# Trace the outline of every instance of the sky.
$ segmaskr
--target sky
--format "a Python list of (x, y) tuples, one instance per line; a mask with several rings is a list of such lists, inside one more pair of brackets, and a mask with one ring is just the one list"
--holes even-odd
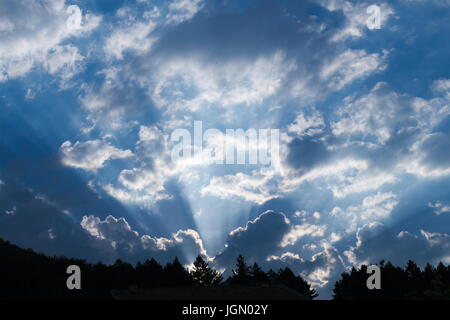
[[(0, 0), (0, 237), (22, 246), (50, 255), (61, 255), (111, 263), (120, 258), (132, 263), (152, 257), (165, 264), (176, 256), (188, 266), (199, 253), (228, 274), (239, 254), (267, 269), (288, 266), (312, 283), (323, 299), (330, 297), (333, 284), (351, 266), (388, 260), (403, 266), (409, 258), (420, 264), (450, 261), (450, 40), (450, 1), (444, 0), (352, 1), (334, 0), (209, 0), (116, 0)], [(200, 121), (205, 129), (276, 129), (279, 133), (279, 161), (269, 169), (259, 164), (216, 164), (174, 161), (172, 133), (179, 128), (193, 132), (195, 121)], [(368, 8), (375, 5), (380, 10), (376, 20)]]

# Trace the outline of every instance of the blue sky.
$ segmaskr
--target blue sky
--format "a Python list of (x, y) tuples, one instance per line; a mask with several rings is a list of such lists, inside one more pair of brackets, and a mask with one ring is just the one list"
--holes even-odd
[[(310, 281), (326, 299), (337, 276), (351, 266), (386, 259), (402, 265), (410, 258), (420, 263), (450, 262), (450, 81), (449, 2), (445, 0), (350, 1), (334, 0), (285, 1), (181, 0), (166, 1), (0, 0), (0, 237), (47, 254), (73, 256), (95, 261), (113, 262), (118, 257), (134, 262), (153, 256), (164, 263), (177, 256), (188, 265), (198, 253), (210, 259), (217, 268), (229, 270), (239, 253), (269, 269), (287, 265)], [(177, 128), (192, 130), (194, 121), (202, 121), (204, 128), (231, 129), (280, 129), (280, 163), (270, 172), (257, 165), (199, 165), (172, 161), (170, 134)], [(77, 4), (82, 14), (80, 29), (69, 28), (67, 7)], [(380, 29), (368, 29), (369, 5), (380, 7)]]

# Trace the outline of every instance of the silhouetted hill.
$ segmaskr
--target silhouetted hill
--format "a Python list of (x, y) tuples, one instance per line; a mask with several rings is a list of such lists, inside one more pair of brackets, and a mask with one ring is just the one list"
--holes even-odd
[[(48, 257), (42, 254), (37, 253), (30, 249), (23, 249), (6, 241), (0, 239), (0, 272), (1, 276), (0, 285), (0, 299), (50, 299), (54, 298), (63, 299), (95, 298), (100, 299), (110, 299), (109, 288), (102, 288), (102, 277), (92, 283), (88, 280), (99, 275), (108, 267), (100, 264), (96, 265), (91, 265), (82, 260), (65, 258), (66, 257)], [(69, 265), (78, 265), (83, 271), (84, 282), (87, 287), (79, 291), (76, 290), (72, 291), (67, 289), (66, 282), (69, 275), (65, 273)]]

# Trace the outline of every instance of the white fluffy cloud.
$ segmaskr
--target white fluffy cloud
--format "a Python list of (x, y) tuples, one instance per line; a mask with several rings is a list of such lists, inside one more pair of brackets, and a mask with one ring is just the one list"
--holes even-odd
[(305, 114), (305, 112), (299, 112), (296, 117), (293, 123), (288, 126), (288, 131), (296, 134), (299, 136), (314, 136), (322, 133), (324, 128), (325, 124), (322, 114), (318, 111), (315, 111), (311, 114)]
[(363, 193), (368, 191), (377, 190), (386, 184), (391, 184), (397, 182), (398, 180), (395, 175), (385, 172), (377, 173), (367, 169), (366, 167), (362, 170), (355, 170), (357, 174), (344, 174), (339, 177), (338, 181), (329, 184), (329, 188), (333, 193), (336, 198), (344, 198), (350, 195), (359, 193)]
[(133, 230), (127, 221), (123, 218), (116, 218), (112, 216), (108, 216), (103, 220), (97, 217), (91, 215), (89, 216), (84, 216), (81, 222), (81, 227), (97, 240), (100, 248), (118, 256), (125, 256), (134, 261), (147, 259), (153, 257), (162, 262), (166, 262), (177, 256), (185, 263), (190, 262), (194, 256), (201, 255), (207, 258), (207, 254), (199, 235), (195, 230), (180, 230), (173, 234), (171, 238), (155, 237), (148, 235), (140, 235), (137, 231)]
[(190, 19), (202, 8), (204, 4), (204, 0), (173, 0), (169, 5), (169, 12), (167, 16), (167, 23), (180, 23)]
[(305, 236), (318, 237), (323, 237), (327, 226), (316, 225), (305, 223), (293, 226), (288, 233), (284, 235), (281, 243), (281, 247), (286, 247), (294, 244), (300, 239)]
[(430, 100), (427, 100), (398, 93), (391, 89), (387, 83), (381, 82), (376, 84), (369, 94), (363, 96), (356, 99), (349, 97), (345, 99), (345, 106), (339, 110), (340, 119), (332, 124), (333, 133), (337, 136), (348, 136), (352, 137), (354, 141), (364, 141), (375, 137), (378, 144), (382, 145), (395, 135), (399, 135), (406, 132), (419, 129), (425, 133), (437, 125), (450, 111), (445, 98), (437, 97)]
[[(358, 3), (342, 0), (317, 0), (321, 5), (330, 11), (341, 11), (345, 17), (344, 26), (336, 32), (332, 39), (332, 40), (337, 42), (352, 39), (362, 38), (368, 31), (367, 22), (370, 15), (367, 11), (368, 7), (375, 4), (372, 2), (356, 2)], [(380, 16), (381, 28), (385, 28), (390, 17), (394, 12), (393, 8), (387, 3), (376, 3), (376, 4), (380, 9)]]
[(277, 92), (289, 72), (295, 69), (295, 64), (287, 59), (281, 50), (271, 56), (258, 58), (253, 61), (230, 61), (220, 64), (204, 62), (194, 57), (187, 57), (179, 58), (168, 61), (162, 65), (156, 77), (158, 80), (152, 93), (152, 97), (159, 108), (168, 108), (173, 112), (182, 110), (197, 111), (212, 105), (218, 107), (230, 107), (243, 104), (250, 105), (261, 102)]
[(123, 52), (130, 51), (141, 54), (149, 51), (155, 39), (150, 36), (152, 32), (156, 27), (156, 23), (152, 21), (146, 22), (137, 22), (129, 26), (114, 30), (112, 34), (106, 39), (106, 43), (104, 49), (107, 54), (117, 59), (123, 59)]
[(131, 6), (125, 6), (117, 10), (116, 17), (120, 20), (111, 26), (112, 32), (105, 40), (104, 50), (108, 56), (115, 59), (122, 60), (124, 53), (129, 52), (139, 55), (148, 53), (151, 49), (154, 43), (158, 40), (158, 36), (154, 34), (155, 30), (166, 24), (173, 26), (191, 19), (203, 8), (204, 0), (174, 0), (166, 4), (162, 3), (157, 7), (149, 1), (138, 1), (145, 5), (144, 9), (138, 11)]
[(212, 177), (208, 185), (204, 186), (201, 190), (201, 196), (210, 195), (223, 199), (229, 199), (238, 198), (258, 204), (262, 204), (270, 200), (278, 197), (276, 194), (274, 189), (267, 182), (272, 179), (272, 175), (268, 174), (261, 174), (260, 172), (254, 171), (250, 175), (240, 172), (234, 175), (227, 175), (219, 177)]
[(102, 140), (90, 140), (92, 141), (81, 142), (77, 141), (74, 145), (69, 141), (64, 142), (60, 147), (61, 159), (63, 164), (70, 167), (82, 169), (89, 171), (95, 171), (103, 167), (108, 160), (115, 159), (120, 159), (132, 157), (133, 155), (132, 151), (128, 150), (122, 150), (113, 146), (109, 142)]
[(440, 79), (433, 82), (432, 89), (438, 92), (443, 92), (448, 94), (450, 91), (450, 79)]
[(62, 45), (63, 41), (72, 37), (79, 37), (84, 36), (99, 25), (101, 18), (88, 13), (83, 16), (82, 24), (80, 29), (72, 29), (67, 26), (69, 15), (67, 11), (68, 6), (64, 0), (33, 1), (19, 0), (17, 1), (4, 1), (0, 6), (1, 33), (0, 38), (0, 81), (24, 76), (36, 65), (44, 65), (48, 72), (53, 73), (63, 71), (63, 76), (67, 78), (77, 70), (77, 65), (82, 59), (76, 47), (69, 45)]
[(436, 215), (440, 215), (446, 213), (450, 213), (450, 206), (445, 204), (440, 201), (436, 201), (436, 202), (428, 204), (428, 207), (435, 209), (433, 210)]
[(348, 49), (336, 57), (324, 66), (321, 71), (320, 76), (323, 80), (327, 79), (328, 87), (333, 90), (338, 91), (356, 79), (364, 78), (376, 72), (384, 71), (386, 67), (385, 61), (387, 53), (385, 51), (383, 56), (377, 53), (368, 54), (365, 50), (354, 50)]
[(431, 133), (425, 135), (411, 147), (412, 154), (410, 158), (406, 159), (402, 166), (408, 172), (421, 177), (426, 177), (437, 178), (450, 175), (450, 157), (446, 151), (450, 145), (449, 141), (450, 133), (437, 132), (439, 133)]
[(365, 197), (360, 204), (351, 205), (344, 209), (336, 206), (330, 213), (334, 219), (334, 227), (343, 229), (349, 234), (353, 233), (360, 227), (368, 223), (386, 220), (391, 214), (399, 202), (396, 195), (391, 192), (384, 193), (382, 192), (376, 192), (378, 193)]
[(84, 60), (84, 57), (80, 55), (78, 48), (72, 45), (66, 45), (64, 46), (57, 46), (49, 51), (46, 61), (43, 63), (46, 69), (50, 74), (54, 74), (58, 72), (62, 71), (61, 77), (65, 79), (69, 78), (79, 71), (80, 67), (80, 63)]
[(139, 138), (132, 154), (138, 166), (128, 169), (121, 170), (117, 178), (117, 182), (104, 184), (100, 179), (100, 186), (104, 190), (111, 196), (122, 202), (133, 204), (137, 204), (144, 207), (152, 207), (157, 201), (172, 198), (165, 188), (165, 183), (181, 171), (172, 162), (170, 151), (167, 144), (167, 137), (161, 130), (154, 126), (140, 126), (138, 134)]
[(359, 135), (363, 139), (374, 137), (377, 139), (378, 143), (383, 144), (391, 137), (393, 128), (392, 124), (397, 121), (402, 121), (405, 117), (405, 113), (398, 109), (400, 105), (398, 94), (394, 92), (386, 90), (387, 85), (383, 83), (379, 83), (369, 94), (355, 101), (347, 101), (347, 105), (341, 110), (341, 116), (339, 120), (332, 124), (333, 134), (338, 136), (343, 135), (349, 135), (358, 138)]
[(273, 255), (267, 258), (264, 267), (276, 270), (282, 267), (288, 267), (295, 272), (299, 273), (317, 289), (319, 288), (320, 298), (329, 298), (322, 293), (329, 295), (330, 294), (329, 290), (320, 291), (324, 287), (333, 285), (337, 276), (345, 270), (343, 260), (337, 249), (325, 243), (324, 243), (321, 251), (315, 254), (309, 259), (302, 258), (297, 254), (288, 251), (279, 255)]

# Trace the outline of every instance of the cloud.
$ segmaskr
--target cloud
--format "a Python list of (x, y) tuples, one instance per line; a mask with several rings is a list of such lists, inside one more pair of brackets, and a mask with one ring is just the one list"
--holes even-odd
[(350, 195), (359, 193), (363, 193), (368, 191), (377, 190), (386, 184), (392, 184), (398, 181), (395, 175), (384, 172), (376, 172), (367, 170), (367, 168), (360, 170), (356, 169), (356, 174), (342, 175), (338, 181), (334, 181), (334, 183), (330, 183), (329, 188), (333, 193), (336, 198), (344, 198)]
[[(83, 15), (83, 22), (80, 29), (76, 30), (67, 27), (69, 16), (67, 12), (68, 7), (64, 0), (32, 1), (19, 0), (3, 2), (0, 6), (1, 33), (0, 38), (0, 81), (22, 77), (32, 70), (32, 68), (40, 64), (44, 65), (47, 71), (53, 74), (63, 70), (63, 76), (67, 78), (77, 70), (75, 65), (83, 59), (78, 52), (77, 48), (71, 45), (62, 45), (62, 42), (73, 37), (81, 37), (85, 36), (99, 25), (101, 18), (88, 13)], [(68, 72), (62, 66), (66, 66), (70, 71)]]
[[(341, 1), (259, 1), (247, 6), (237, 1), (223, 1), (214, 4), (198, 0), (175, 0), (165, 3), (140, 0), (107, 14), (107, 22), (99, 28), (100, 19), (83, 8), (83, 28), (77, 31), (67, 31), (67, 3), (61, 0), (33, 1), (18, 0), (0, 3), (0, 81), (19, 78), (34, 70), (64, 81), (83, 71), (80, 87), (67, 92), (81, 108), (70, 108), (81, 137), (56, 138), (41, 145), (54, 146), (45, 154), (34, 154), (36, 148), (2, 149), (2, 163), (15, 165), (5, 167), (6, 181), (15, 175), (47, 190), (11, 196), (10, 185), (0, 186), (1, 207), (0, 231), (21, 244), (30, 244), (51, 253), (80, 255), (109, 262), (118, 257), (134, 261), (152, 256), (167, 261), (178, 255), (187, 262), (198, 253), (206, 255), (199, 233), (217, 255), (216, 264), (229, 270), (238, 254), (273, 268), (288, 265), (319, 287), (329, 287), (343, 269), (342, 251), (357, 262), (382, 257), (383, 249), (369, 253), (371, 224), (403, 220), (411, 189), (421, 191), (428, 178), (442, 178), (450, 173), (450, 161), (448, 156), (449, 80), (441, 77), (446, 64), (436, 71), (427, 63), (425, 82), (435, 78), (429, 89), (416, 87), (416, 80), (404, 81), (405, 63), (389, 65), (404, 53), (407, 61), (416, 61), (418, 47), (407, 52), (395, 39), (399, 26), (392, 23), (394, 12), (410, 27), (403, 7), (380, 2), (383, 30), (369, 31), (366, 25), (369, 2)], [(207, 166), (184, 161), (172, 163), (167, 137), (174, 128), (188, 128), (196, 120), (202, 120), (209, 128), (280, 128), (282, 162), (270, 172), (254, 166)], [(9, 106), (16, 96), (26, 97), (22, 119), (31, 118), (36, 103), (62, 101), (55, 90), (46, 101), (45, 88), (23, 81), (12, 81), (0, 96)], [(419, 257), (434, 259), (448, 240), (447, 235), (425, 232), (415, 235), (406, 232), (386, 239), (399, 243), (398, 250), (414, 251), (414, 245), (437, 254)], [(17, 158), (25, 150), (32, 160), (52, 158), (55, 142), (59, 148), (60, 162), (64, 167), (50, 173), (66, 188), (51, 188), (35, 182), (47, 166), (37, 161), (35, 172), (29, 173)], [(425, 201), (437, 215), (449, 211), (443, 193)], [(93, 198), (111, 206), (106, 209), (92, 206), (80, 192), (80, 184), (91, 188)], [(66, 173), (86, 178), (70, 168), (88, 170), (88, 182), (66, 183)], [(1, 122), (15, 123), (9, 112), (1, 112)], [(255, 214), (267, 209), (281, 210), (287, 214), (268, 211), (255, 218)], [(59, 108), (55, 117), (65, 116), (67, 110)], [(0, 148), (16, 141), (7, 137)], [(35, 136), (51, 136), (44, 130)], [(44, 128), (48, 120), (38, 117)], [(386, 256), (395, 257), (394, 248)]]
[(333, 216), (334, 220), (333, 226), (337, 228), (337, 230), (344, 230), (349, 234), (353, 233), (360, 227), (368, 223), (386, 220), (388, 219), (395, 208), (399, 203), (397, 197), (394, 193), (390, 192), (385, 193), (381, 192), (376, 192), (378, 193), (364, 197), (360, 204), (354, 204), (349, 206), (345, 209), (338, 207), (333, 208), (331, 215)]
[(154, 126), (140, 126), (138, 134), (138, 139), (134, 153), (134, 157), (138, 160), (140, 166), (129, 169), (125, 169), (121, 170), (117, 179), (119, 185), (107, 184), (103, 184), (102, 187), (108, 194), (123, 202), (138, 204), (149, 207), (161, 200), (169, 199), (172, 197), (165, 188), (165, 183), (177, 173), (178, 169), (172, 162), (170, 151), (168, 145), (167, 137), (161, 130)]
[(400, 94), (391, 89), (387, 83), (378, 82), (368, 94), (356, 99), (349, 97), (344, 100), (345, 106), (339, 110), (340, 119), (332, 124), (332, 131), (334, 135), (352, 137), (354, 141), (374, 141), (378, 145), (385, 145), (391, 139), (402, 134), (407, 133), (414, 135), (417, 130), (424, 132), (431, 129), (437, 125), (449, 112), (445, 99), (437, 97), (429, 100), (409, 96), (404, 94)]
[(440, 79), (435, 81), (434, 81), (432, 85), (432, 89), (437, 92), (441, 92), (448, 93), (450, 92), (450, 79)]
[(365, 225), (358, 229), (356, 236), (356, 245), (344, 253), (353, 265), (358, 265), (364, 263), (377, 263), (382, 260), (388, 261), (402, 265), (409, 259), (413, 260), (421, 266), (428, 262), (435, 263), (443, 259), (448, 258), (450, 245), (450, 236), (446, 234), (432, 233), (423, 230), (417, 235), (404, 231), (395, 234), (382, 224), (377, 222), (373, 222)]
[[(378, 83), (369, 94), (355, 101), (347, 101), (346, 106), (340, 110), (340, 119), (332, 124), (332, 130), (334, 135), (339, 136), (344, 135), (351, 136), (355, 139), (365, 139), (373, 137), (380, 144), (385, 144), (391, 137), (395, 128), (394, 124), (403, 122), (407, 124), (408, 118), (412, 111), (400, 101), (399, 95), (391, 90), (386, 83)], [(414, 121), (411, 125), (418, 125)]]
[(81, 86), (81, 92), (79, 99), (82, 107), (87, 113), (84, 125), (82, 132), (86, 134), (97, 131), (102, 135), (105, 133), (112, 134), (124, 129), (128, 129), (135, 126), (137, 117), (142, 116), (144, 105), (148, 108), (148, 101), (143, 98), (143, 94), (139, 85), (133, 81), (126, 81), (127, 77), (127, 72), (123, 68), (115, 66), (110, 66), (97, 73), (101, 80), (97, 82), (90, 83), (86, 83)]
[(134, 262), (152, 257), (163, 263), (170, 261), (177, 255), (183, 263), (191, 263), (197, 255), (201, 255), (206, 258), (208, 258), (207, 254), (199, 235), (195, 230), (180, 230), (173, 234), (171, 238), (163, 238), (153, 237), (149, 235), (140, 235), (137, 231), (133, 230), (124, 218), (116, 218), (112, 216), (108, 216), (103, 220), (97, 217), (92, 215), (88, 216), (84, 216), (80, 224), (82, 228), (88, 232), (96, 241), (96, 247), (107, 252), (112, 256), (123, 257)]
[[(148, 92), (156, 106), (162, 109), (168, 118), (178, 120), (206, 110), (227, 121), (242, 121), (241, 110), (236, 110), (236, 106), (256, 107), (260, 109), (269, 108), (264, 104), (271, 99), (283, 103), (291, 99), (299, 100), (302, 105), (322, 100), (331, 92), (342, 89), (358, 79), (364, 79), (373, 74), (383, 71), (386, 67), (387, 53), (370, 53), (362, 49), (358, 50), (344, 49), (326, 41), (330, 35), (324, 31), (323, 25), (328, 17), (311, 17), (301, 10), (298, 14), (303, 16), (295, 21), (286, 18), (286, 12), (277, 4), (272, 3), (274, 10), (251, 9), (245, 14), (234, 13), (224, 16), (212, 10), (209, 15), (196, 16), (187, 22), (161, 33), (152, 51), (127, 66), (130, 75), (142, 85), (148, 88)], [(261, 19), (251, 19), (251, 14), (261, 15)], [(254, 37), (254, 31), (266, 35), (263, 37)], [(309, 3), (301, 5), (307, 7), (313, 5)]]
[(187, 20), (192, 19), (195, 14), (203, 8), (204, 2), (203, 0), (174, 0), (169, 4), (169, 8), (170, 12), (168, 14), (166, 18), (168, 23), (181, 23)]
[(122, 150), (113, 146), (108, 142), (101, 140), (90, 140), (92, 141), (81, 142), (77, 141), (74, 145), (69, 141), (64, 142), (60, 147), (61, 159), (62, 163), (67, 166), (94, 172), (103, 167), (108, 160), (117, 159), (129, 158), (133, 156), (132, 150)]
[(449, 137), (450, 139), (450, 132), (437, 132), (425, 135), (411, 147), (413, 155), (409, 164), (405, 163), (404, 165), (407, 172), (415, 174), (422, 177), (434, 177), (436, 178), (449, 175), (450, 173), (450, 157), (447, 151), (450, 146)]
[(318, 111), (314, 111), (312, 114), (308, 115), (301, 111), (297, 115), (293, 123), (290, 124), (287, 128), (289, 132), (294, 133), (300, 137), (305, 136), (314, 136), (322, 133), (325, 125), (324, 120), (322, 114)]
[(369, 54), (364, 50), (354, 50), (348, 49), (323, 66), (320, 75), (322, 79), (327, 81), (327, 86), (334, 91), (338, 91), (357, 79), (365, 78), (370, 75), (377, 72), (381, 72), (385, 70), (387, 66), (385, 62), (387, 53), (386, 51), (381, 55), (377, 53)]
[(249, 106), (260, 103), (265, 99), (274, 95), (280, 88), (288, 73), (295, 69), (295, 65), (287, 59), (281, 50), (270, 56), (257, 57), (251, 61), (230, 60), (219, 64), (199, 59), (188, 54), (162, 63), (156, 76), (157, 81), (152, 92), (152, 99), (159, 108), (167, 108), (171, 112), (187, 110), (193, 112), (212, 106), (226, 108), (238, 105)]
[(254, 170), (250, 175), (240, 172), (234, 175), (227, 175), (219, 177), (212, 177), (207, 185), (201, 188), (201, 196), (211, 195), (223, 199), (228, 199), (230, 200), (235, 198), (258, 204), (262, 204), (270, 200), (279, 197), (275, 194), (275, 190), (268, 185), (268, 181), (273, 177), (269, 174), (263, 174)]
[(326, 226), (315, 225), (306, 223), (304, 224), (292, 226), (291, 230), (286, 234), (284, 236), (281, 243), (281, 247), (285, 247), (293, 245), (301, 238), (305, 236), (318, 237), (323, 237), (326, 229)]
[(164, 186), (168, 176), (164, 175), (164, 172), (160, 172), (152, 168), (134, 168), (130, 170), (126, 169), (121, 171), (119, 175), (118, 180), (121, 186), (115, 187), (114, 185), (110, 184), (103, 185), (102, 188), (111, 196), (125, 203), (140, 204), (148, 207), (161, 200), (170, 199), (171, 195), (166, 190)]
[(116, 15), (117, 20), (110, 27), (112, 31), (105, 41), (104, 50), (109, 57), (118, 60), (124, 60), (124, 53), (128, 52), (138, 55), (148, 54), (154, 44), (159, 38), (156, 31), (167, 26), (172, 26), (185, 22), (191, 19), (203, 8), (204, 0), (174, 0), (167, 3), (162, 3), (157, 6), (150, 2), (140, 1), (139, 9), (131, 5), (127, 5), (117, 10)]
[[(316, 244), (307, 242), (311, 239), (321, 239), (326, 229), (325, 225), (312, 225), (302, 220), (300, 224), (295, 224), (286, 218), (284, 214), (271, 211), (267, 211), (245, 225), (230, 232), (225, 249), (215, 257), (214, 262), (217, 266), (227, 268), (228, 272), (234, 267), (236, 257), (241, 253), (246, 259), (247, 263), (257, 262), (265, 270), (271, 269), (276, 270), (280, 268), (289, 267), (296, 273), (300, 274), (316, 288), (320, 288), (325, 299), (329, 293), (334, 280), (345, 270), (343, 262), (337, 249), (330, 245), (325, 241), (321, 241)], [(304, 258), (301, 253), (295, 253), (291, 251), (286, 251), (286, 246), (292, 246), (301, 238), (315, 250), (314, 255), (306, 254)], [(313, 219), (317, 220), (317, 214), (312, 214)]]
[(264, 261), (270, 255), (277, 251), (285, 233), (289, 230), (290, 223), (284, 214), (271, 211), (266, 211), (253, 220), (248, 222), (244, 227), (240, 227), (230, 232), (226, 244), (226, 248), (215, 257), (215, 262), (223, 266), (232, 267), (236, 258), (240, 253), (250, 261)]
[(442, 150), (446, 149), (447, 132), (445, 124), (450, 113), (445, 87), (441, 82), (433, 82), (432, 88), (443, 87), (439, 90), (435, 91), (436, 95), (428, 100), (396, 92), (387, 83), (379, 82), (366, 94), (344, 98), (344, 105), (335, 114), (336, 119), (330, 123), (331, 131), (335, 139), (331, 147), (334, 151), (346, 149), (345, 153), (355, 154), (360, 158), (367, 159), (369, 167), (377, 173), (373, 178), (382, 184), (398, 182), (400, 173), (405, 172), (421, 177), (437, 177), (448, 174), (448, 163), (446, 153)]
[[(297, 171), (294, 166), (294, 170), (287, 170), (280, 183), (279, 190), (283, 192), (293, 192), (297, 187), (306, 182), (326, 182), (330, 179), (330, 183), (336, 182), (335, 179), (342, 181), (346, 175), (356, 172), (362, 171), (368, 169), (368, 161), (355, 159), (348, 157), (336, 159), (335, 161), (329, 161), (324, 164), (320, 164), (320, 159), (318, 164), (309, 170)], [(327, 188), (333, 190), (333, 185), (331, 185)], [(302, 159), (299, 156), (300, 165)]]
[(386, 218), (392, 211), (398, 203), (396, 199), (396, 194), (395, 196), (392, 192), (386, 193), (379, 192), (373, 196), (370, 196), (363, 199), (362, 206), (363, 209), (361, 213), (361, 217), (365, 220), (369, 219), (373, 219), (374, 216), (378, 218)]
[(71, 78), (75, 74), (79, 72), (80, 68), (80, 63), (85, 59), (80, 54), (78, 48), (71, 45), (66, 45), (64, 46), (57, 46), (50, 50), (49, 50), (48, 54), (47, 59), (44, 63), (46, 69), (50, 74), (54, 74), (61, 71), (62, 72), (61, 77), (64, 79)]
[[(39, 193), (20, 184), (4, 183), (7, 187), (0, 190), (0, 237), (25, 248), (31, 247), (35, 250), (51, 256), (55, 255), (59, 256), (63, 255), (71, 257), (85, 259), (92, 263), (98, 262), (111, 263), (120, 258), (131, 263), (135, 263), (153, 257), (163, 264), (172, 260), (177, 256), (184, 264), (191, 264), (198, 254), (208, 258), (201, 239), (197, 232), (187, 228), (178, 230), (166, 237), (160, 237), (139, 233), (129, 224), (130, 219), (122, 218), (116, 218), (111, 215), (101, 218), (94, 215), (78, 216), (77, 213), (84, 210), (82, 202), (87, 202), (86, 207), (93, 211), (99, 209), (91, 199), (84, 194), (84, 190), (76, 189), (76, 204), (73, 208), (66, 200)], [(117, 203), (106, 210), (119, 212), (123, 209)], [(70, 212), (64, 208), (70, 208)]]
[[(368, 29), (367, 24), (370, 15), (367, 11), (368, 7), (374, 4), (370, 2), (363, 2), (355, 3), (343, 0), (318, 0), (319, 3), (330, 11), (341, 11), (345, 18), (345, 20), (342, 27), (337, 30), (331, 40), (337, 42), (356, 39), (363, 37), (366, 33)], [(394, 9), (387, 3), (379, 3), (375, 4), (380, 7), (380, 16), (381, 28), (385, 28), (390, 17), (390, 16), (394, 14)]]
[[(342, 107), (327, 115), (329, 121), (322, 123), (317, 115), (315, 122), (321, 124), (314, 127), (313, 121), (302, 115), (298, 116), (296, 122), (287, 127), (299, 131), (301, 137), (282, 139), (289, 144), (280, 146), (287, 157), (282, 161), (284, 167), (281, 181), (278, 185), (278, 190), (284, 192), (292, 192), (305, 182), (314, 182), (330, 190), (336, 199), (344, 199), (351, 195), (377, 190), (389, 184), (394, 187), (403, 180), (402, 174), (406, 172), (421, 177), (437, 178), (449, 174), (447, 150), (448, 132), (446, 125), (449, 113), (447, 88), (445, 78), (432, 83), (431, 87), (435, 95), (428, 100), (396, 92), (387, 83), (379, 82), (369, 92), (346, 97)], [(304, 134), (310, 124), (313, 130), (319, 128), (321, 133), (316, 136)]]
[(129, 26), (126, 26), (120, 29), (114, 29), (113, 33), (106, 39), (106, 43), (104, 49), (106, 54), (120, 60), (123, 59), (124, 52), (129, 51), (141, 54), (145, 53), (149, 51), (155, 39), (150, 36), (156, 27), (156, 23), (152, 21), (146, 22), (137, 22)]
[(339, 276), (345, 269), (344, 261), (336, 248), (325, 243), (324, 243), (321, 251), (315, 254), (309, 259), (305, 259), (296, 254), (288, 251), (278, 255), (270, 256), (263, 265), (263, 268), (277, 270), (280, 268), (288, 267), (296, 273), (301, 274), (307, 281), (311, 283), (316, 290), (318, 290), (321, 299), (329, 299), (331, 294), (332, 287)]
[(436, 203), (428, 203), (428, 207), (435, 209), (433, 210), (436, 215), (440, 215), (446, 213), (450, 213), (450, 206), (446, 205), (443, 203), (439, 201), (434, 202)]

